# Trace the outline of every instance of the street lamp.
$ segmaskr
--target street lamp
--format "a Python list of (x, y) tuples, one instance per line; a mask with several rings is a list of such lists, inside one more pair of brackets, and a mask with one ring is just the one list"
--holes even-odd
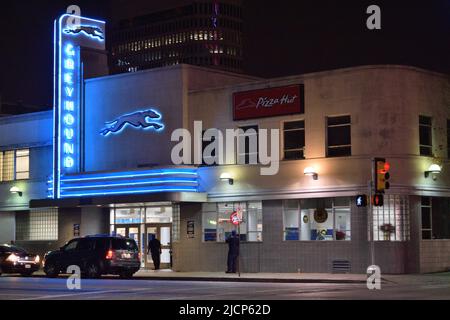
[(231, 185), (233, 185), (234, 181), (234, 180), (231, 175), (230, 173), (226, 172), (225, 172), (220, 175), (220, 180), (225, 181), (229, 181), (227, 182)]
[(14, 194), (18, 194), (21, 198), (23, 193), (17, 186), (12, 186), (14, 187), (11, 187), (9, 191), (10, 191), (10, 193)]
[(315, 169), (314, 167), (306, 167), (304, 170), (304, 175), (308, 176), (312, 176), (313, 180), (318, 180), (318, 174)]
[(436, 180), (437, 178), (437, 174), (440, 174), (442, 169), (438, 164), (433, 163), (433, 164), (430, 165), (427, 171), (424, 172), (425, 179), (426, 178), (428, 178), (431, 173), (431, 175), (433, 180)]

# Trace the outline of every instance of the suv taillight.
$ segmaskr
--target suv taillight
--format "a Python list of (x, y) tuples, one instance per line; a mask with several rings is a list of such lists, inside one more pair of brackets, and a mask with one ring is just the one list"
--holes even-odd
[(107, 260), (111, 260), (113, 257), (113, 250), (108, 250), (106, 257)]

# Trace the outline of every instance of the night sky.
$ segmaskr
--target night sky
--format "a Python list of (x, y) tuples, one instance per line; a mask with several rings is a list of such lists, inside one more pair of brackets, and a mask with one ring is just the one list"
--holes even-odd
[[(431, 0), (418, 2), (398, 0), (333, 0), (280, 0), (274, 1), (244, 0), (245, 20), (244, 66), (246, 73), (266, 77), (280, 76), (367, 64), (403, 64), (417, 66), (450, 74), (450, 0)], [(0, 3), (0, 93), (4, 102), (17, 102), (48, 107), (52, 105), (53, 35), (53, 19), (66, 11), (67, 5), (76, 4), (81, 7), (83, 16), (104, 19), (110, 24), (124, 17), (142, 13), (153, 8), (157, 9), (168, 4), (185, 3), (180, 0), (140, 0), (52, 1), (48, 0), (30, 1), (17, 0)], [(381, 6), (382, 29), (371, 31), (366, 28), (366, 9), (371, 3)]]

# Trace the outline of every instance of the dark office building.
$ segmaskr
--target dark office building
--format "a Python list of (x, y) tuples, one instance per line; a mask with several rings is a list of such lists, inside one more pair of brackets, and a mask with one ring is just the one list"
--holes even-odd
[(119, 21), (113, 28), (109, 40), (110, 59), (109, 60), (110, 72), (114, 74), (179, 64), (187, 64), (210, 67), (235, 72), (242, 72), (242, 32), (243, 26), (241, 1), (233, 0), (207, 0), (205, 1), (192, 1), (187, 4)]

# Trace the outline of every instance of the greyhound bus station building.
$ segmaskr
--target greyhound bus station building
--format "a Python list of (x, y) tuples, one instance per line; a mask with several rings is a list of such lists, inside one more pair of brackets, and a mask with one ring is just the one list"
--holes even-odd
[[(181, 64), (161, 68), (118, 75), (85, 77), (81, 73), (72, 75), (73, 89), (67, 86), (65, 73), (55, 80), (55, 110), (0, 118), (0, 242), (13, 242), (31, 251), (41, 254), (56, 249), (74, 237), (96, 234), (118, 234), (136, 239), (142, 253), (142, 267), (151, 268), (151, 256), (146, 254), (149, 236), (155, 234), (162, 242), (162, 267), (180, 271), (225, 271), (227, 252), (226, 237), (238, 227), (241, 240), (240, 272), (338, 272), (365, 273), (371, 262), (370, 240), (373, 235), (375, 264), (385, 273), (421, 273), (447, 270), (450, 266), (450, 80), (448, 76), (412, 67), (392, 65), (365, 66), (271, 79), (263, 79), (211, 69)], [(261, 129), (279, 129), (277, 140), (267, 139), (269, 153), (273, 143), (281, 158), (270, 163), (246, 164), (251, 155), (262, 151), (248, 143), (227, 152), (225, 163), (219, 165), (199, 164), (173, 164), (172, 152), (179, 141), (172, 141), (173, 131), (182, 128), (194, 133), (200, 120), (203, 132), (209, 128), (254, 130), (258, 143), (263, 138)], [(386, 158), (390, 165), (390, 187), (384, 195), (384, 205), (371, 209), (356, 206), (356, 195), (367, 194), (372, 172), (372, 159), (376, 157)], [(87, 59), (101, 49), (77, 50), (85, 45), (72, 42), (59, 48), (64, 67), (64, 53), (76, 61)], [(260, 173), (271, 165), (279, 169), (272, 176)], [(238, 226), (231, 222), (231, 216), (236, 213), (242, 218)], [(190, 140), (193, 156), (199, 152)]]

